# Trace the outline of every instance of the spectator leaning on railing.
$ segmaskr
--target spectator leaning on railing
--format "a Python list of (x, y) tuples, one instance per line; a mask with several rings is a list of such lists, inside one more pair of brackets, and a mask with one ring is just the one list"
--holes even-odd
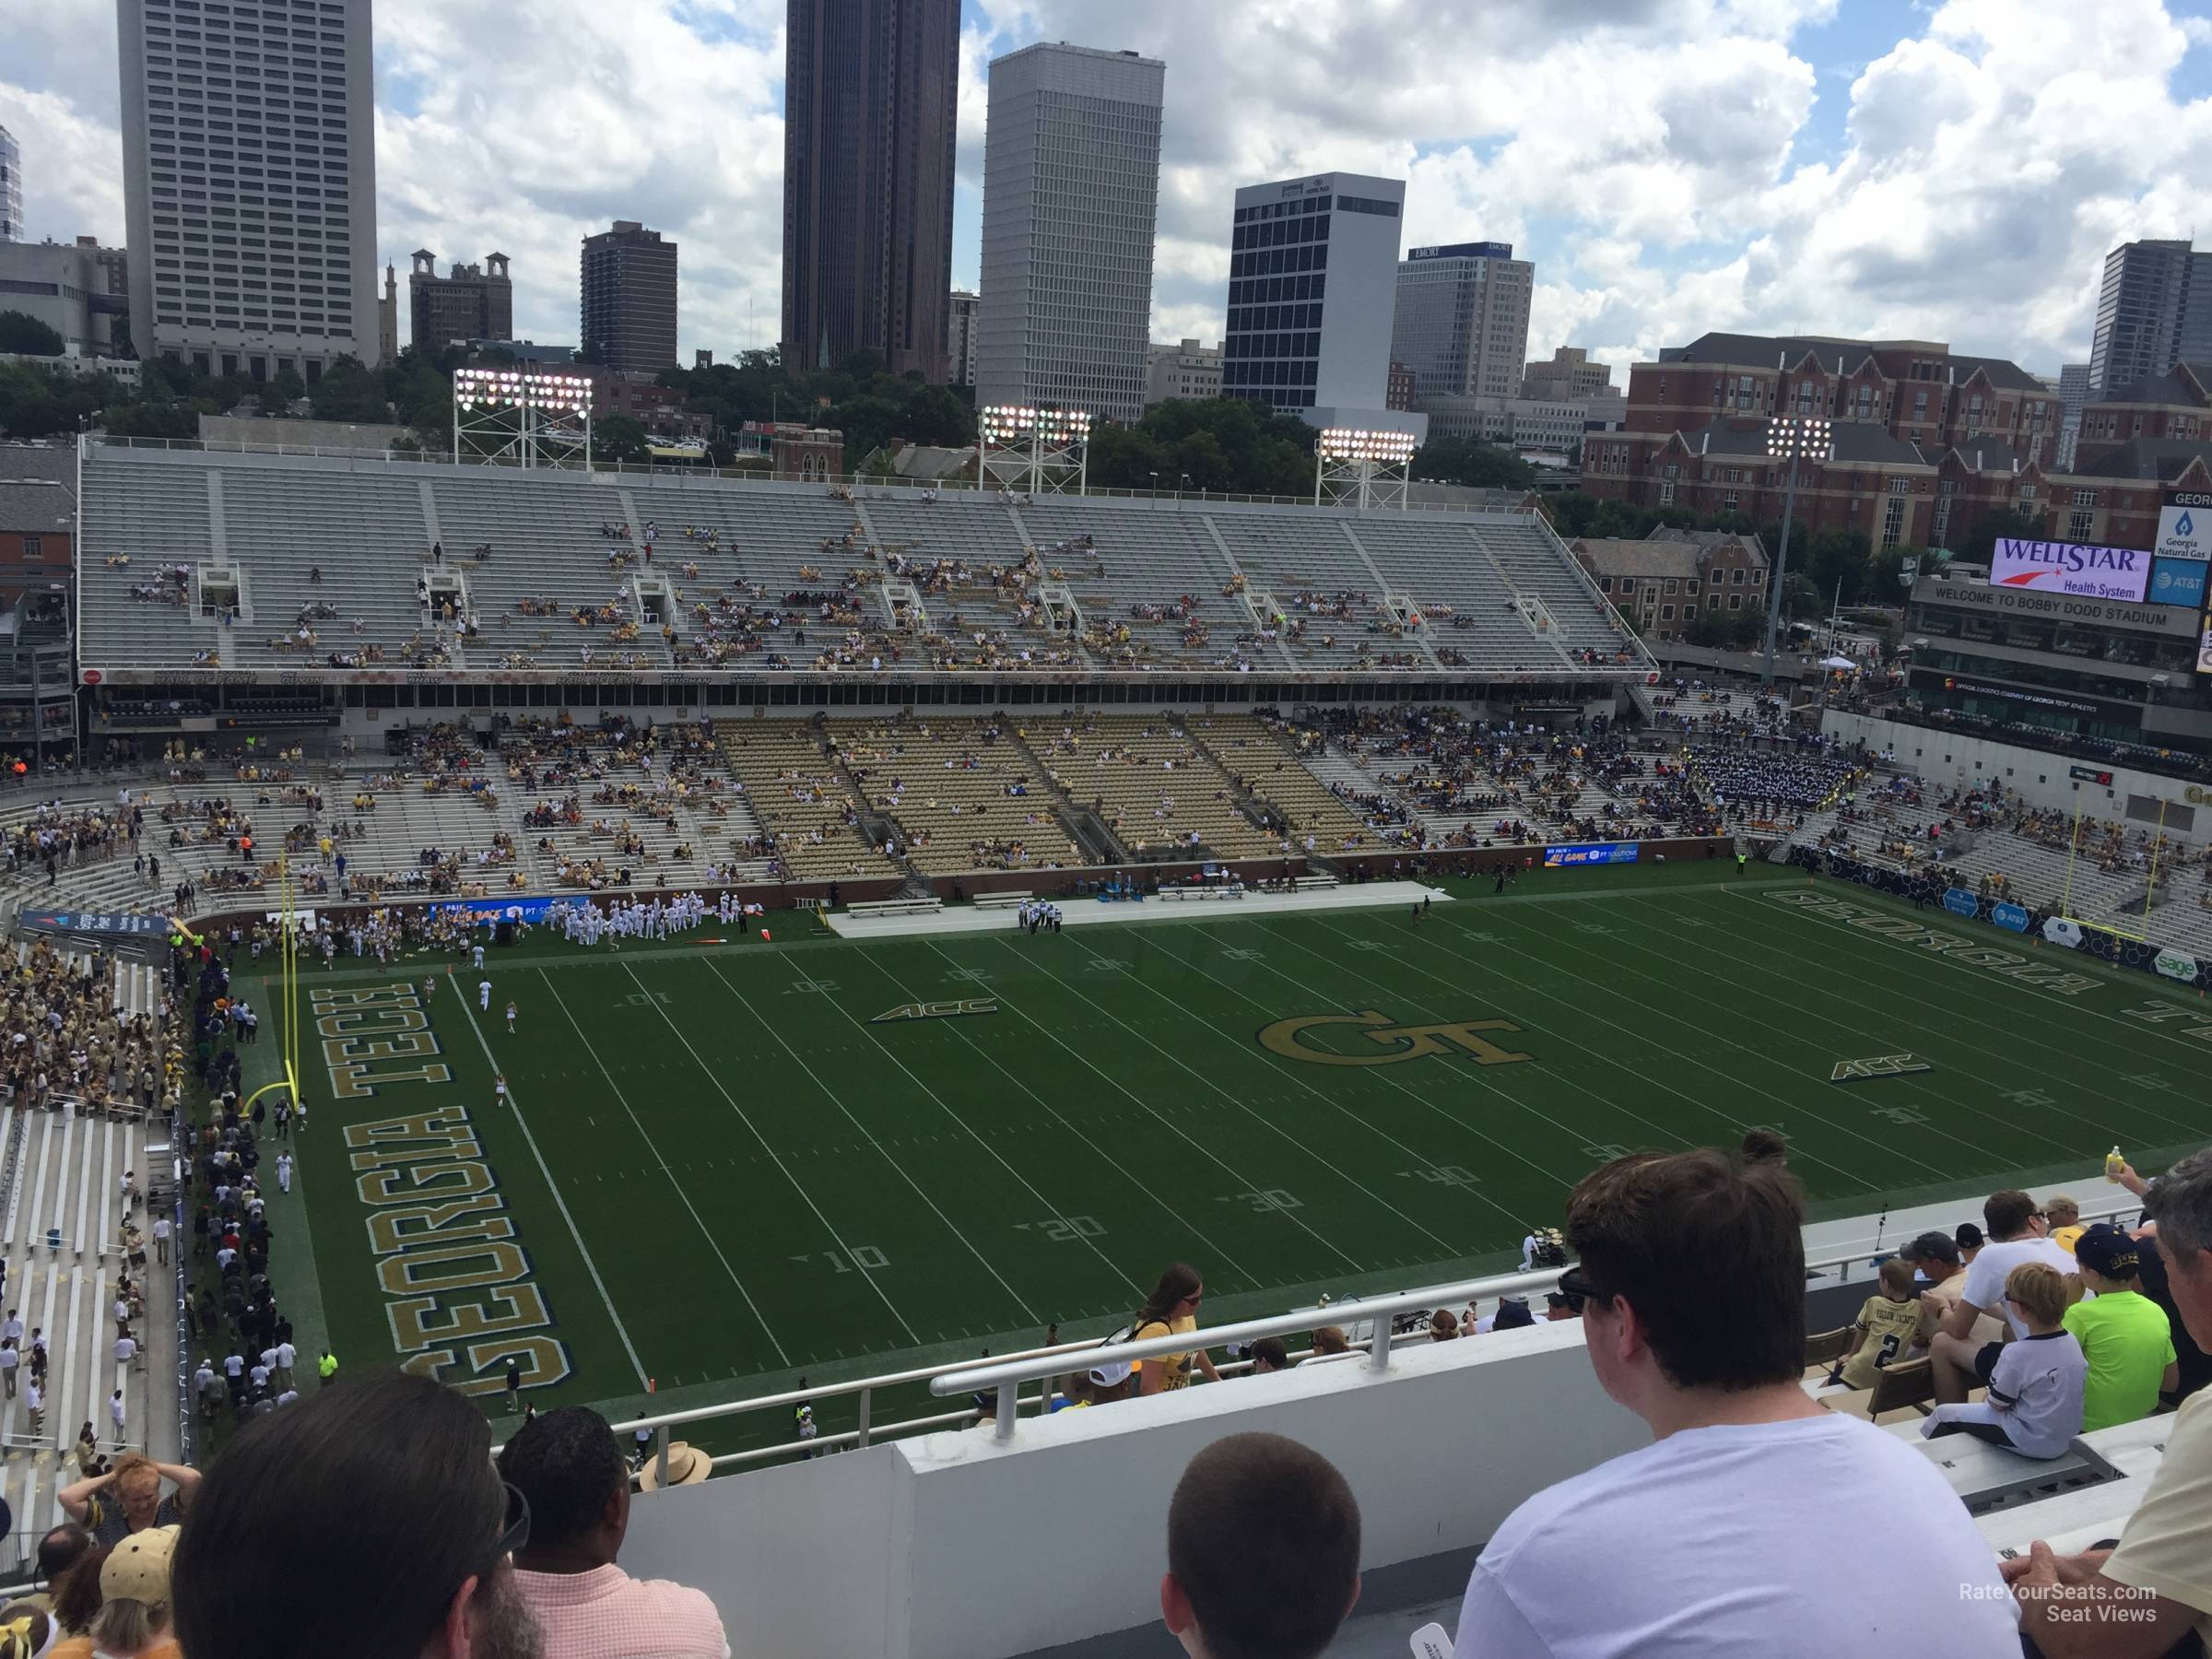
[[(2021, 1629), (2047, 1659), (2159, 1659), (2189, 1633), (2212, 1642), (2212, 1394), (2199, 1393), (2185, 1400), (2167, 1434), (2165, 1455), (2114, 1547), (2061, 1559), (2039, 1540), (2025, 1558), (2004, 1563), (2004, 1574), (2019, 1604)], [(2199, 1346), (2212, 1346), (2212, 1151), (2199, 1151), (2177, 1164), (2145, 1193), (2145, 1205), (2175, 1302)]]
[(1715, 1150), (1617, 1159), (1583, 1178), (1568, 1200), (1566, 1234), (1578, 1260), (1561, 1288), (1585, 1298), (1582, 1324), (1592, 1364), (1605, 1392), (1649, 1424), (1656, 1441), (1535, 1495), (1498, 1527), (1475, 1567), (1460, 1613), (1458, 1658), (1634, 1653), (1644, 1659), (1818, 1652), (1827, 1659), (1898, 1659), (1908, 1653), (1956, 1659), (2016, 1659), (2018, 1644), (1994, 1558), (1942, 1475), (1919, 1452), (1865, 1422), (1821, 1409), (1800, 1387), (1805, 1348), (1803, 1203), (1793, 1178), (1772, 1164), (1739, 1167)]

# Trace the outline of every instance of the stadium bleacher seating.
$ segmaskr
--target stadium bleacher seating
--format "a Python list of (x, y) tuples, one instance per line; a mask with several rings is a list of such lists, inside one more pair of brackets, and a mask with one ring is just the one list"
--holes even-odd
[[(693, 480), (91, 444), (85, 459), (83, 631), (86, 660), (117, 672), (239, 670), (359, 672), (409, 665), (460, 670), (665, 670), (678, 665), (827, 672), (1215, 669), (1430, 674), (1453, 667), (1524, 675), (1606, 667), (1618, 676), (1650, 669), (1649, 662), (1541, 519), (1514, 512), (1427, 514), (1061, 498), (1026, 504), (958, 491), (929, 502), (898, 491), (848, 498), (819, 486)], [(418, 594), (426, 571), (459, 583), (453, 627)], [(1067, 589), (1082, 614), (1079, 632), (1054, 631), (1039, 591)], [(927, 625), (893, 624), (887, 582), (913, 584)], [(1418, 624), (1386, 608), (1394, 594), (1424, 606)], [(1280, 618), (1254, 611), (1269, 596)]]

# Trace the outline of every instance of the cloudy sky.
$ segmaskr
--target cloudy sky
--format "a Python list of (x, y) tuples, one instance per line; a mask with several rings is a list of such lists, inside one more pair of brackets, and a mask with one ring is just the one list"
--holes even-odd
[[(2178, 0), (965, 0), (954, 282), (974, 284), (988, 61), (1040, 38), (1143, 52), (1168, 64), (1154, 335), (1218, 337), (1235, 185), (1334, 168), (1408, 178), (1406, 243), (1506, 239), (1538, 265), (1531, 355), (1572, 343), (1621, 365), (1709, 328), (1944, 339), (2045, 372), (2088, 355), (2098, 268), (2107, 247), (2138, 236), (2212, 236), (2212, 15)], [(771, 344), (778, 332), (782, 0), (376, 0), (380, 243), (404, 272), (413, 247), (470, 259), (497, 247), (514, 259), (517, 334), (545, 342), (575, 340), (577, 240), (617, 217), (640, 218), (682, 243), (681, 349)], [(123, 238), (112, 0), (6, 0), (0, 120), (22, 143), (31, 236)]]

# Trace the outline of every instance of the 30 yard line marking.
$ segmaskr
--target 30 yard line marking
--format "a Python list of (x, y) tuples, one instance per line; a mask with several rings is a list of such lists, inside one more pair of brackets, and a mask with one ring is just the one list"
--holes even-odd
[[(649, 1377), (615, 1306), (602, 1277), (549, 1171), (521, 1109), (518, 1091), (510, 1083), (508, 1100), (514, 1121), (522, 1132), (549, 1193), (559, 1209), (635, 1371), (641, 1387), (648, 1386)], [(465, 994), (450, 967), (445, 971), (452, 989), (495, 1077), (504, 1076), (479, 1028), (474, 1011), (468, 1007)]]
[(540, 973), (556, 1003), (586, 1050), (652, 1154), (661, 1172), (685, 1206), (785, 1368), (794, 1362), (691, 1201), (682, 1182), (677, 1181), (651, 1135), (647, 1132), (605, 1063), (560, 996), (550, 977)]
[[(1254, 1188), (1260, 1185), (1188, 1134), (1160, 1112), (1098, 1065), (1002, 992), (995, 994), (1002, 1007), (1016, 1015), (1082, 1063), (1088, 1068), (1222, 1170), (1243, 1187)], [(1277, 1209), (1268, 1212), (1281, 1216), (1359, 1272), (1369, 1271), (1359, 1260), (1328, 1240), (1292, 1211)], [(927, 947), (954, 966), (959, 964), (931, 939)]]
[[(782, 1158), (759, 1133), (712, 1068), (708, 1066), (678, 1025), (661, 1004), (655, 1002), (651, 1005), (657, 1011), (714, 1088), (753, 1132), (822, 1223), (855, 1270), (863, 1274), (912, 1342), (919, 1345), (922, 1339), (892, 1302), (876, 1277), (876, 1271), (860, 1262), (820, 1208), (791, 1172)], [(1038, 1317), (974, 1248), (959, 1231), (889, 1154), (881, 1147), (843, 1105), (837, 1096), (824, 1086), (810, 1065), (792, 1048), (780, 1030), (763, 1018), (735, 986), (724, 979), (723, 983), (737, 999), (747, 1014), (762, 1026), (792, 1059), (799, 1065), (818, 1090), (868, 1138), (877, 1153), (924, 1200), (929, 1206), (978, 1258), (993, 1277), (996, 1278), (1033, 1323)], [(626, 963), (626, 970), (641, 991), (647, 988)]]
[[(1554, 1173), (1503, 1141), (1494, 1139), (1418, 1090), (1390, 1075), (1392, 1068), (1376, 1068), (1381, 1081), (1400, 1090), (1457, 1128), (1534, 1170), (1539, 1176), (1571, 1189), (1579, 1177)], [(1453, 1075), (1463, 1080), (1470, 1078), (1503, 1100), (1558, 1127), (1555, 1121), (1525, 1105), (1478, 1069), (1462, 1069)], [(1206, 971), (1195, 959), (1179, 959), (1153, 941), (1155, 949), (1257, 1008), (1266, 1006)], [(1267, 962), (1263, 952), (1251, 958), (1262, 970), (1305, 992), (1312, 988)], [(1486, 1194), (1472, 1194), (1520, 1226), (1526, 1225)]]
[[(1372, 1201), (1394, 1215), (1454, 1256), (1465, 1255), (1472, 1253), (1444, 1239), (1371, 1189), (1348, 1171), (1324, 1159), (1311, 1148), (1306, 1148), (1312, 1155), (1324, 1163), (1342, 1178)], [(1424, 1161), (1423, 1155), (1378, 1126), (1370, 1123), (1300, 1078), (1285, 1072), (1279, 1074), (1285, 1080), (1294, 1084), (1307, 1094), (1357, 1124), (1376, 1135), (1409, 1157)], [(1198, 1072), (1140, 1032), (1139, 1037), (1158, 1052), (1167, 1055), (1184, 1070), (1200, 1078), (1226, 1099), (1236, 1100), (1235, 1096)], [(1132, 980), (1155, 998), (1166, 1002), (1179, 1012), (1188, 1015), (1190, 1011), (1143, 980), (1133, 975)], [(1259, 1121), (1267, 1122), (1256, 1113), (1252, 1113)]]

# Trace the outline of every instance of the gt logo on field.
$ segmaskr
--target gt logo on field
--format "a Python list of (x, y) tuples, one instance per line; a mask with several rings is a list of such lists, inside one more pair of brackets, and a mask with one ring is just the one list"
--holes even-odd
[(1831, 1073), (1830, 1081), (1849, 1081), (1928, 1072), (1934, 1069), (1930, 1064), (1916, 1060), (1911, 1053), (1838, 1061)]
[(966, 999), (962, 1000), (902, 1005), (872, 1018), (870, 1024), (909, 1019), (948, 1018), (995, 1013), (999, 1006), (994, 999)]
[[(1389, 1016), (1376, 1010), (1350, 1014), (1306, 1016), (1277, 1021), (1256, 1034), (1262, 1047), (1285, 1057), (1324, 1065), (1376, 1065), (1431, 1055), (1471, 1054), (1482, 1065), (1528, 1061), (1532, 1055), (1503, 1049), (1475, 1034), (1483, 1031), (1517, 1031), (1520, 1028), (1503, 1020), (1475, 1020), (1415, 1026), (1393, 1024)], [(1302, 1033), (1317, 1028), (1346, 1025), (1364, 1028), (1359, 1034), (1389, 1052), (1342, 1053), (1310, 1045), (1301, 1040)]]

